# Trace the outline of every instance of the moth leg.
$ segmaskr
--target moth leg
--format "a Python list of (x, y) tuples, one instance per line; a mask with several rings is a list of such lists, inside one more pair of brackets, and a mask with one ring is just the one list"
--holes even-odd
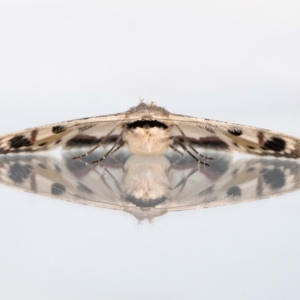
[(109, 155), (115, 152), (121, 148), (124, 144), (124, 141), (122, 140), (124, 131), (124, 129), (119, 136), (115, 143), (105, 155), (101, 158), (97, 160), (90, 162), (93, 164), (95, 164), (101, 162), (103, 160)]
[(118, 158), (114, 156), (112, 156), (112, 153), (113, 154), (121, 148), (125, 143), (123, 141), (122, 144), (118, 145), (120, 146), (116, 148), (109, 154), (111, 154), (111, 159), (115, 162), (119, 164), (120, 164), (120, 166), (124, 172), (124, 168), (122, 160), (121, 160)]
[(191, 144), (188, 140), (186, 136), (180, 127), (176, 124), (172, 124), (173, 127), (174, 125), (181, 134), (184, 140), (185, 144), (187, 144), (190, 148), (192, 150), (199, 156), (205, 159), (209, 160), (213, 160), (213, 158), (212, 157), (208, 157), (203, 155), (196, 150)]
[[(107, 186), (109, 186), (104, 177), (105, 174), (106, 173), (111, 177), (120, 193), (121, 193), (122, 195), (123, 191), (118, 181), (109, 170), (105, 167), (104, 168), (104, 172), (106, 172), (103, 175), (99, 174), (99, 175)], [(109, 188), (111, 189), (110, 186)]]
[(175, 146), (171, 145), (170, 144), (170, 148), (182, 156), (183, 156), (183, 153), (176, 148)]
[(116, 148), (110, 153), (113, 154), (114, 153), (118, 150), (123, 146), (124, 146), (125, 142), (124, 144), (124, 141), (121, 141), (117, 148)]
[(201, 165), (207, 166), (209, 167), (210, 165), (200, 160), (190, 151), (188, 149), (183, 142), (182, 143), (179, 139), (175, 138), (174, 137), (174, 141), (178, 142), (178, 143), (182, 148), (184, 150), (192, 157), (199, 163), (197, 164), (203, 164)]
[[(119, 127), (123, 125), (124, 124), (120, 124), (118, 125), (108, 132), (106, 136), (95, 146), (90, 150), (84, 154), (74, 157), (72, 158), (75, 160), (81, 159), (89, 155), (97, 149), (102, 145), (104, 145), (109, 136)], [(123, 130), (122, 133), (123, 135)]]
[(176, 166), (178, 162), (179, 163), (180, 162), (184, 155), (181, 151), (178, 150), (175, 146), (171, 145), (169, 147), (174, 151), (181, 155), (182, 156), (177, 159), (178, 160), (172, 161), (172, 166)]
[(117, 180), (108, 170), (108, 169), (104, 167), (104, 171), (103, 174), (102, 174), (96, 170), (95, 171), (99, 176), (105, 185), (113, 194), (119, 198), (120, 198), (120, 195), (113, 190), (107, 182), (105, 178), (105, 173), (107, 173), (113, 180), (117, 188), (120, 192), (122, 194), (123, 192), (118, 181)]
[(189, 173), (190, 174), (184, 175), (183, 175), (181, 180), (177, 183), (175, 187), (172, 188), (172, 190), (174, 190), (179, 187), (180, 187), (179, 191), (177, 193), (174, 198), (175, 199), (177, 198), (184, 188), (187, 182), (188, 178), (192, 176), (192, 175), (198, 171), (198, 168), (196, 168), (192, 169)]
[(99, 144), (98, 144), (90, 150), (84, 154), (74, 157), (73, 156), (73, 160), (78, 160), (83, 158), (89, 155), (93, 152), (102, 145), (101, 144), (100, 142)]
[[(198, 171), (198, 168), (193, 168), (187, 175), (183, 175), (182, 178), (172, 189), (175, 189), (179, 187), (180, 186), (185, 185), (186, 182), (188, 178), (192, 176), (192, 175)], [(181, 189), (182, 191), (182, 188)]]

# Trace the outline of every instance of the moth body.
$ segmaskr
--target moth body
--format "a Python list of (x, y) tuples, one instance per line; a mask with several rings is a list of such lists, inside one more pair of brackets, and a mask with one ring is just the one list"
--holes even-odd
[(137, 121), (126, 125), (126, 129), (124, 130), (123, 139), (124, 142), (132, 153), (140, 155), (158, 155), (166, 153), (173, 142), (173, 138), (169, 128), (166, 124), (159, 122), (155, 120), (143, 120), (141, 121)]

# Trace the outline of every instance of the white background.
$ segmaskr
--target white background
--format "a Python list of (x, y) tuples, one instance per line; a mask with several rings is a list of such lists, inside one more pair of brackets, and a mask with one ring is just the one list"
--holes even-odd
[[(300, 1), (248, 1), (244, 0), (180, 1), (65, 1), (2, 1), (0, 3), (0, 134), (29, 127), (71, 119), (120, 112), (137, 104), (139, 98), (154, 101), (173, 112), (268, 128), (300, 136), (299, 116), (300, 100), (299, 80), (300, 76)], [(149, 223), (140, 224), (132, 217), (123, 213), (82, 206), (40, 197), (1, 187), (0, 192), (0, 299), (285, 299), (300, 299), (300, 214), (299, 193), (257, 202), (205, 210), (168, 214)]]

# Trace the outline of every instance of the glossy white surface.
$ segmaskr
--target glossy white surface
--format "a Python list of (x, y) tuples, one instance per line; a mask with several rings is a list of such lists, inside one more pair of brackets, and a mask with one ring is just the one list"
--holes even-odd
[[(139, 96), (154, 101), (173, 112), (263, 127), (289, 133), (300, 137), (299, 120), (300, 99), (299, 84), (300, 73), (299, 14), (300, 2), (272, 1), (249, 2), (245, 1), (151, 2), (144, 4), (133, 1), (42, 1), (3, 1), (0, 5), (0, 52), (1, 134), (28, 127), (70, 119), (122, 111), (136, 104)], [(300, 211), (299, 192), (267, 200), (211, 209), (171, 213), (140, 225), (133, 217), (121, 212), (83, 206), (27, 194), (0, 186), (0, 295), (4, 299), (215, 299), (299, 299), (300, 295)]]

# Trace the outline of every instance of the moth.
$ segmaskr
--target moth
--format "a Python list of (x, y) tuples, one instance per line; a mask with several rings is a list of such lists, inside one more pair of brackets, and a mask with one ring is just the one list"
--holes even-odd
[(0, 137), (0, 154), (49, 150), (60, 145), (63, 149), (84, 147), (89, 149), (73, 159), (80, 159), (90, 154), (100, 147), (106, 147), (106, 154), (91, 162), (96, 164), (102, 161), (108, 156), (125, 146), (133, 153), (139, 155), (158, 155), (166, 153), (170, 149), (179, 153), (186, 152), (200, 164), (209, 166), (207, 161), (212, 159), (201, 154), (198, 148), (227, 151), (235, 151), (257, 155), (298, 159), (300, 155), (300, 139), (284, 134), (264, 129), (218, 121), (191, 117), (172, 113), (161, 107), (157, 106), (153, 103), (149, 104), (142, 102), (123, 113), (79, 119), (27, 129), (4, 135)]
[[(229, 153), (215, 153), (210, 168), (197, 168), (197, 162), (185, 152), (182, 159), (178, 161), (178, 155), (172, 151), (166, 155), (148, 156), (130, 155), (125, 149), (121, 149), (114, 157), (109, 157), (103, 161), (101, 165), (93, 165), (80, 161), (73, 160), (72, 152), (65, 152), (58, 158), (51, 155), (19, 154), (0, 157), (0, 183), (15, 188), (28, 192), (65, 201), (129, 213), (139, 220), (152, 219), (170, 212), (204, 208), (208, 208), (258, 200), (272, 197), (298, 190), (300, 186), (300, 165), (292, 160), (273, 159), (261, 157), (253, 157), (236, 159)], [(89, 159), (95, 159), (100, 153), (93, 153)], [(213, 155), (209, 152), (204, 153), (208, 155)]]

